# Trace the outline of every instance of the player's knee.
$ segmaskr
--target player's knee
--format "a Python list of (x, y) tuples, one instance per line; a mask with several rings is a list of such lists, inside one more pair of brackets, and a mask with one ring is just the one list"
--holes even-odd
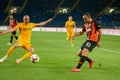
[(81, 56), (87, 56), (87, 55), (85, 51), (83, 51)]
[(88, 56), (86, 55), (90, 52), (86, 49), (83, 49), (82, 54), (82, 56)]
[(72, 39), (74, 39), (74, 36), (71, 36)]
[(19, 47), (19, 44), (14, 44), (14, 47), (17, 48)]
[(14, 48), (18, 48), (18, 46), (14, 45)]
[(30, 48), (27, 50), (33, 54), (34, 52), (34, 48)]

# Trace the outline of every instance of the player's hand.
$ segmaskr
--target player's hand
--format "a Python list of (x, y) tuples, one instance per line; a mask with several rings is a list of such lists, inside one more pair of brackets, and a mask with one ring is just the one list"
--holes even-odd
[(89, 24), (87, 23), (84, 24), (85, 27), (89, 27)]
[(97, 43), (98, 49), (100, 46), (100, 42)]

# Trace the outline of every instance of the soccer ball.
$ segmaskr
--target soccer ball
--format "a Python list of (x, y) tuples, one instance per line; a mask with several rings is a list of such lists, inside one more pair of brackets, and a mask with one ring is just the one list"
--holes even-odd
[(40, 59), (40, 57), (36, 54), (32, 54), (30, 58), (30, 61), (34, 63), (37, 63)]

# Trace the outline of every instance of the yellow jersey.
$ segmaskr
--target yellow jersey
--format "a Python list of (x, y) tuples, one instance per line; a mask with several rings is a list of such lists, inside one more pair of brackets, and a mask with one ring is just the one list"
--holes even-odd
[(28, 23), (26, 26), (26, 24), (22, 22), (23, 23), (19, 23), (15, 28), (18, 30), (19, 28), (20, 32), (20, 35), (18, 39), (19, 42), (19, 40), (22, 41), (30, 42), (31, 36), (32, 28), (36, 27), (36, 24), (34, 23)]
[(71, 31), (72, 29), (72, 32), (76, 24), (75, 21), (67, 21), (66, 24), (66, 28)]

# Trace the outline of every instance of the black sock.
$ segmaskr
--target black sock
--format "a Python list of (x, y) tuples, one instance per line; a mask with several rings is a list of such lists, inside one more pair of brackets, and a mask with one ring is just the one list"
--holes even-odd
[(76, 68), (80, 69), (83, 64), (86, 60), (86, 57), (85, 56), (81, 56), (81, 58)]
[(10, 42), (11, 44), (13, 40), (13, 36), (11, 36), (10, 38)]
[(18, 38), (16, 35), (15, 37), (16, 41)]
[(87, 57), (86, 58), (86, 62), (87, 60), (90, 64), (91, 60), (91, 59)]

